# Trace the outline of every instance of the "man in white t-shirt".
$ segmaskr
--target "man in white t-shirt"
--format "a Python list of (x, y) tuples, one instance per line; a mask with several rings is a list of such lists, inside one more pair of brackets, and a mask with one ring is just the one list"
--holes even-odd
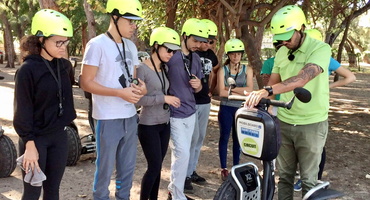
[(127, 200), (130, 198), (130, 190), (132, 186), (132, 179), (136, 162), (137, 136), (137, 121), (138, 119), (134, 103), (138, 102), (142, 96), (146, 94), (146, 88), (145, 83), (134, 78), (135, 65), (139, 64), (137, 53), (137, 49), (133, 42), (129, 40), (137, 27), (134, 20), (141, 20), (142, 12), (142, 8), (139, 0), (108, 0), (107, 5), (107, 12), (111, 15), (110, 24), (107, 32), (94, 38), (87, 43), (85, 54), (82, 62), (81, 87), (86, 91), (92, 93), (93, 110), (92, 115), (96, 122), (95, 130), (96, 138), (96, 151), (97, 155), (95, 177), (94, 175), (93, 192), (94, 200), (104, 200), (109, 199), (109, 186), (112, 173), (115, 167), (117, 172), (116, 179), (116, 190), (115, 195), (116, 199)]

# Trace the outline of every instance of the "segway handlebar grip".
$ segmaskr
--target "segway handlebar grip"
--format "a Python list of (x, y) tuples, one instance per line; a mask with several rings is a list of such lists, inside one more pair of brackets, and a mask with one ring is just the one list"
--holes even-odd
[(291, 106), (290, 104), (289, 106), (289, 103), (277, 100), (274, 100), (262, 98), (263, 99), (261, 99), (259, 104), (271, 105), (273, 106), (287, 108), (289, 109)]
[(230, 100), (245, 101), (246, 100), (246, 96), (238, 95), (229, 95), (228, 98)]

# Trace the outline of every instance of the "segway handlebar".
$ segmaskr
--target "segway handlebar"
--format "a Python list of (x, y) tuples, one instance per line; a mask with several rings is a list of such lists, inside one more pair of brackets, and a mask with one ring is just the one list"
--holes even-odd
[[(311, 99), (311, 93), (307, 90), (303, 88), (299, 87), (300, 88), (295, 88), (293, 92), (294, 92), (294, 96), (292, 97), (290, 101), (286, 102), (282, 101), (269, 99), (263, 98), (260, 100), (259, 104), (263, 104), (268, 106), (273, 105), (271, 106), (281, 107), (289, 109), (291, 108), (295, 98), (296, 96), (301, 102), (306, 103), (308, 103)], [(246, 96), (236, 95), (229, 95), (228, 98), (230, 100), (246, 101)]]
[[(286, 108), (290, 108), (292, 106), (290, 105), (289, 107), (289, 102), (285, 102), (277, 100), (274, 100), (263, 98), (260, 100), (260, 104), (264, 104), (269, 105), (280, 107)], [(246, 100), (246, 96), (236, 95), (232, 95), (228, 96), (228, 99), (231, 100), (244, 101)]]

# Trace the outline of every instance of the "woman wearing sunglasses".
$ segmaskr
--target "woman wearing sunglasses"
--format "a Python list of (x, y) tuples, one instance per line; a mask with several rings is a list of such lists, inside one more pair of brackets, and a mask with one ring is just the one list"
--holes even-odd
[[(32, 35), (24, 37), (21, 42), (21, 49), (24, 62), (17, 72), (15, 78), (14, 118), (13, 121), (14, 127), (19, 137), (19, 151), (21, 156), (23, 153), (23, 161), (21, 166), (24, 178), (26, 173), (33, 173), (34, 178), (39, 173), (43, 172), (46, 176), (46, 180), (42, 182), (43, 194), (43, 200), (59, 200), (59, 187), (65, 168), (67, 161), (68, 148), (67, 135), (64, 130), (65, 126), (69, 125), (76, 117), (73, 103), (72, 84), (74, 81), (71, 62), (63, 58), (66, 54), (69, 37), (72, 37), (73, 31), (72, 25), (69, 19), (55, 10), (44, 9), (37, 12), (33, 18), (31, 30)], [(41, 187), (35, 186), (32, 182), (23, 182), (24, 188), (22, 200), (38, 200), (41, 193)]]
[(161, 173), (162, 163), (167, 151), (170, 135), (170, 126), (169, 122), (170, 116), (170, 105), (177, 108), (180, 107), (180, 99), (174, 96), (168, 95), (169, 82), (167, 75), (167, 67), (165, 63), (168, 62), (176, 50), (180, 49), (180, 39), (178, 33), (172, 29), (165, 27), (155, 28), (150, 37), (150, 45), (152, 48), (150, 58), (141, 63), (137, 70), (137, 77), (145, 82), (147, 87), (147, 94), (141, 98), (137, 105), (140, 105), (142, 109), (139, 117), (138, 136), (145, 156), (147, 160), (148, 167), (142, 179), (140, 200), (157, 199)]

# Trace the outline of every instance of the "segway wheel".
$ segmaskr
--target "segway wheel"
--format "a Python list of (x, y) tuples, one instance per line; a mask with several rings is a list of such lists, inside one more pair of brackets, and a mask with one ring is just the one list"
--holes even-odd
[(230, 181), (230, 174), (229, 177), (222, 183), (220, 187), (217, 191), (215, 195), (214, 200), (236, 200), (236, 191), (231, 182)]
[(13, 142), (8, 136), (4, 135), (3, 135), (1, 136), (0, 137), (0, 178), (4, 178), (10, 176), (10, 174), (14, 171), (16, 166), (17, 152), (15, 146)]
[(65, 130), (67, 134), (68, 140), (68, 153), (67, 166), (74, 166), (80, 158), (81, 152), (81, 143), (77, 130), (70, 126), (66, 126)]

